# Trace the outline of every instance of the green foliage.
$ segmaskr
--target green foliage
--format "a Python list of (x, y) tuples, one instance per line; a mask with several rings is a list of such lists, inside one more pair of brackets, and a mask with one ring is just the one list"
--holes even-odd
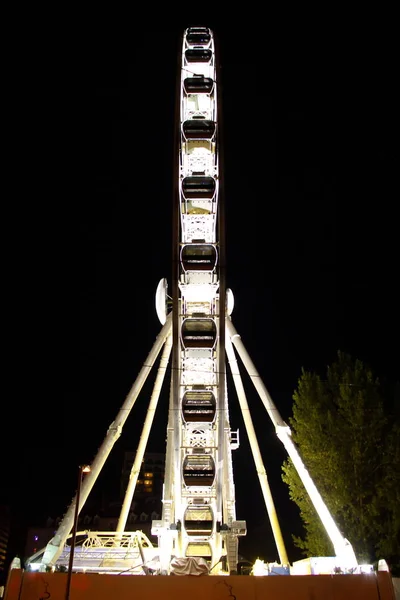
[[(361, 362), (339, 351), (337, 361), (327, 368), (326, 378), (322, 380), (318, 374), (303, 371), (293, 398), (293, 417), (289, 420), (292, 431), (292, 436), (305, 465), (341, 532), (352, 544), (359, 562), (372, 562), (382, 557), (394, 566), (399, 559), (400, 549), (400, 427), (399, 420), (393, 420), (385, 407), (383, 388), (370, 369)], [(283, 480), (289, 487), (289, 495), (299, 508), (305, 532), (304, 538), (294, 538), (295, 544), (308, 556), (328, 556), (334, 553), (332, 545), (290, 459), (283, 464)]]

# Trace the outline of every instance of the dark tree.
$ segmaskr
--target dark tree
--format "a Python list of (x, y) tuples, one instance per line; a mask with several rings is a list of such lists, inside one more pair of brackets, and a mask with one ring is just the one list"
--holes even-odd
[[(400, 552), (400, 429), (399, 421), (387, 407), (389, 403), (384, 396), (385, 388), (366, 365), (339, 351), (337, 361), (327, 368), (326, 378), (322, 379), (318, 374), (303, 371), (294, 394), (293, 415), (290, 421), (293, 439), (310, 474), (341, 532), (352, 544), (359, 562), (374, 562), (380, 558), (385, 558), (392, 568), (392, 572), (397, 571)], [(288, 485), (291, 499), (298, 505), (304, 528), (304, 537), (293, 537), (295, 544), (308, 556), (330, 556), (334, 554), (332, 545), (318, 516), (290, 459), (283, 464), (283, 480)]]

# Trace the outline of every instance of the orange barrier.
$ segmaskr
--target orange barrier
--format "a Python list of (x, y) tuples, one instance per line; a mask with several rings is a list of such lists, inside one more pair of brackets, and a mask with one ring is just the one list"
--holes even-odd
[[(276, 600), (360, 600), (396, 600), (390, 572), (379, 572), (375, 574), (357, 575), (310, 575), (266, 576), (262, 577), (248, 576), (136, 576), (89, 574), (72, 574), (70, 600), (158, 600), (235, 600), (264, 600), (268, 598)], [(14, 568), (10, 573), (5, 592), (5, 600), (65, 600), (67, 573), (48, 573), (26, 572)]]

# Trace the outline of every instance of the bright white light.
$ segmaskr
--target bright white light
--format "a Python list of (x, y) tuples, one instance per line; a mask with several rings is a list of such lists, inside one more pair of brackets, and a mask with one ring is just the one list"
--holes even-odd
[(268, 575), (268, 569), (265, 565), (263, 560), (257, 559), (256, 560), (253, 566), (252, 573), (255, 576), (263, 576)]
[(369, 574), (374, 572), (373, 565), (371, 564), (362, 564), (364, 565), (359, 565), (359, 573), (365, 574)]

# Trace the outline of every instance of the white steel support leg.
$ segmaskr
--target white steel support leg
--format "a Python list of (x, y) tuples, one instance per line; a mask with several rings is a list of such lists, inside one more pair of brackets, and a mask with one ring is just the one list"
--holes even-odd
[(174, 426), (175, 420), (174, 416), (173, 379), (171, 374), (170, 389), (169, 408), (167, 430), (165, 472), (165, 479), (163, 487), (163, 493), (162, 502), (163, 504), (161, 521), (152, 521), (152, 534), (158, 536), (158, 543), (161, 574), (169, 574), (170, 562), (172, 557), (174, 541), (177, 537), (177, 533), (176, 529), (172, 530), (170, 525), (174, 525), (175, 509), (174, 486), (175, 473), (173, 468), (174, 464)]
[(169, 359), (172, 347), (172, 336), (170, 333), (165, 343), (150, 401), (137, 450), (134, 462), (131, 471), (129, 481), (127, 487), (116, 530), (118, 532), (124, 532), (137, 481), (147, 444), (155, 414)]
[[(91, 470), (85, 478), (82, 485), (79, 504), (78, 515), (84, 505), (96, 481), (99, 474), (115, 443), (121, 434), (123, 426), (147, 378), (162, 347), (171, 331), (171, 315), (168, 315), (167, 319), (161, 331), (157, 337), (152, 349), (146, 359), (140, 372), (115, 420), (111, 423), (106, 436), (91, 466)], [(74, 498), (62, 520), (59, 527), (54, 536), (47, 545), (42, 560), (42, 568), (54, 564), (61, 553), (64, 545), (73, 525), (75, 509), (75, 504), (76, 498)]]
[(256, 388), (263, 403), (275, 427), (277, 435), (284, 445), (286, 450), (294, 465), (321, 521), (334, 547), (336, 555), (344, 561), (348, 569), (352, 569), (358, 566), (357, 560), (353, 549), (349, 541), (344, 538), (340, 532), (309, 474), (303, 463), (301, 458), (293, 442), (290, 437), (290, 429), (282, 419), (246, 350), (239, 336), (230, 319), (227, 319), (227, 328), (230, 337), (253, 383)]
[[(227, 533), (224, 536), (225, 542), (228, 572), (231, 574), (237, 574), (238, 556), (238, 546), (239, 548), (238, 536), (236, 533), (232, 533), (231, 529), (236, 519), (235, 489), (234, 480), (231, 441), (231, 431), (229, 421), (226, 425), (223, 461), (223, 477), (224, 481), (223, 490), (223, 506), (224, 524), (227, 524), (229, 528)], [(227, 395), (227, 385), (225, 382), (225, 405), (228, 406)], [(221, 563), (217, 568), (216, 574), (223, 572)], [(226, 380), (226, 367), (224, 373)], [(227, 411), (227, 418), (229, 416)]]
[[(172, 434), (171, 438), (173, 447), (171, 455), (172, 461), (173, 478), (172, 485), (174, 527), (184, 519), (182, 501), (182, 466), (181, 461), (182, 447), (182, 431), (181, 414), (180, 393), (181, 377), (182, 373), (181, 366), (180, 325), (180, 318), (182, 310), (182, 301), (178, 297), (176, 303), (173, 308), (173, 351), (171, 381), (172, 392), (171, 401), (172, 412), (169, 413), (169, 425), (172, 424)], [(175, 538), (175, 551), (177, 557), (183, 556), (182, 538), (181, 532), (178, 532)]]
[(290, 429), (287, 427), (277, 427), (277, 435), (284, 445), (294, 465), (324, 527), (334, 547), (335, 554), (340, 560), (341, 564), (345, 565), (346, 570), (350, 571), (356, 568), (358, 564), (353, 548), (349, 541), (342, 536), (328, 509), (316, 487), (297, 450), (290, 436)]
[(227, 329), (229, 336), (239, 355), (253, 383), (256, 388), (261, 399), (268, 413), (275, 428), (278, 426), (286, 426), (271, 398), (263, 382), (243, 344), (240, 336), (237, 332), (230, 318), (226, 320)]
[(288, 558), (278, 519), (271, 491), (269, 485), (265, 468), (263, 462), (252, 420), (239, 370), (238, 365), (229, 335), (227, 335), (225, 342), (226, 351), (241, 410), (249, 441), (261, 487), (271, 526), (281, 563), (284, 565), (290, 564)]

